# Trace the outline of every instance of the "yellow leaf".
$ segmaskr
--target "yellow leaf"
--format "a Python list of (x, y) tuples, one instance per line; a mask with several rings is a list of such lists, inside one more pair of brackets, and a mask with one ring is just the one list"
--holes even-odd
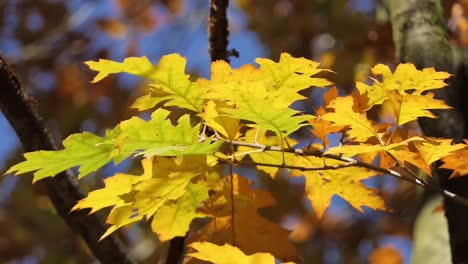
[(447, 109), (452, 108), (447, 105), (441, 100), (433, 99), (433, 94), (429, 93), (425, 95), (401, 95), (395, 92), (389, 94), (393, 108), (394, 108), (396, 121), (395, 122), (397, 126), (399, 126), (411, 121), (417, 120), (419, 117), (423, 117), (436, 118), (434, 114), (426, 109)]
[(103, 208), (113, 206), (121, 206), (126, 204), (126, 201), (120, 197), (132, 191), (132, 186), (138, 183), (152, 178), (152, 168), (153, 158), (146, 158), (141, 161), (144, 172), (141, 176), (138, 176), (121, 173), (116, 173), (113, 177), (109, 177), (104, 180), (105, 187), (94, 191), (90, 192), (87, 197), (80, 200), (71, 210), (72, 211), (87, 208), (91, 208), (90, 214), (95, 212)]
[[(144, 219), (149, 219), (160, 209), (164, 207), (164, 212), (178, 218), (180, 226), (167, 226), (167, 229), (161, 229), (156, 225), (155, 230), (165, 238), (184, 232), (183, 228), (187, 226), (183, 221), (190, 221), (194, 218), (200, 216), (195, 213), (195, 209), (202, 200), (208, 198), (207, 191), (197, 187), (193, 187), (191, 181), (194, 177), (211, 172), (206, 155), (191, 155), (189, 156), (179, 156), (175, 158), (161, 157), (146, 158), (142, 162), (144, 172), (142, 176), (137, 176), (120, 173), (105, 180), (106, 186), (102, 188), (89, 193), (88, 197), (81, 200), (72, 210), (91, 208), (93, 212), (109, 206), (114, 206), (108, 216), (106, 223), (111, 224), (110, 228), (102, 235), (101, 240), (119, 228)], [(170, 208), (176, 203), (180, 208)], [(183, 212), (177, 210), (183, 208)], [(187, 191), (191, 194), (186, 196)], [(167, 220), (162, 217), (163, 221)]]
[(453, 171), (450, 177), (453, 178), (468, 175), (468, 150), (465, 146), (465, 148), (458, 150), (451, 155), (441, 158), (444, 163), (440, 168), (448, 169), (453, 170)]
[(185, 74), (186, 59), (178, 54), (173, 53), (162, 57), (157, 65), (153, 66), (149, 60), (145, 57), (136, 58), (136, 57), (127, 58), (121, 63), (102, 59), (96, 62), (92, 61), (85, 62), (91, 69), (98, 72), (97, 76), (93, 79), (93, 83), (99, 81), (111, 74), (123, 72), (143, 77), (152, 81), (151, 86), (165, 94), (157, 98), (148, 96), (136, 102), (136, 107), (144, 106), (144, 108), (162, 101), (167, 101), (164, 105), (171, 106), (176, 106), (197, 112), (201, 112), (201, 106), (203, 102), (203, 92), (196, 83), (189, 80), (189, 75)]
[(350, 204), (355, 209), (362, 213), (364, 206), (376, 210), (388, 210), (383, 200), (378, 194), (377, 190), (366, 187), (361, 181), (368, 178), (376, 175), (376, 172), (371, 171), (364, 168), (356, 167), (349, 167), (336, 170), (312, 171), (308, 171), (304, 172), (306, 183), (306, 192), (307, 198), (311, 201), (312, 207), (319, 218), (321, 218), (330, 204), (331, 200), (334, 195), (338, 195)]
[[(382, 75), (382, 83), (375, 79), (371, 79), (374, 81), (371, 86), (361, 82), (357, 82), (356, 86), (360, 94), (364, 95), (369, 99), (365, 110), (369, 109), (374, 105), (381, 104), (388, 100), (395, 101), (391, 94), (396, 94), (404, 96), (411, 94), (414, 96), (421, 96), (422, 93), (428, 90), (443, 88), (447, 84), (443, 81), (451, 76), (449, 73), (443, 72), (438, 72), (433, 68), (428, 68), (421, 70), (417, 70), (413, 64), (399, 64), (393, 74), (387, 65), (379, 64), (370, 69), (375, 76)], [(441, 109), (437, 107), (432, 108), (428, 106), (423, 109)], [(424, 111), (425, 116), (430, 116), (429, 111)], [(399, 124), (404, 124), (404, 122)]]
[[(269, 252), (279, 259), (284, 260), (292, 260), (296, 259), (296, 248), (288, 241), (289, 231), (274, 223), (260, 216), (256, 211), (260, 208), (274, 205), (274, 199), (269, 192), (249, 188), (249, 180), (234, 174), (232, 180), (233, 184), (234, 200), (233, 211), (231, 214), (231, 197), (230, 178), (224, 178), (216, 190), (216, 194), (209, 200), (205, 203), (208, 207), (202, 211), (214, 219), (194, 236), (190, 241), (205, 241), (217, 244), (222, 244), (228, 241), (232, 241), (234, 233), (236, 245), (247, 254), (253, 254), (257, 252)], [(275, 244), (270, 242), (275, 240)]]
[(371, 123), (364, 114), (353, 112), (353, 98), (350, 96), (336, 98), (328, 105), (325, 107), (334, 109), (336, 111), (333, 113), (326, 113), (320, 117), (326, 120), (331, 121), (336, 125), (341, 126), (349, 126), (349, 130), (346, 133), (350, 139), (359, 142), (363, 142), (372, 137), (377, 136), (377, 134)]
[(242, 252), (239, 248), (226, 244), (220, 246), (207, 242), (196, 242), (191, 244), (188, 246), (197, 251), (187, 254), (201, 260), (208, 261), (215, 264), (274, 264), (275, 260), (274, 256), (269, 253), (256, 253), (252, 255), (247, 255)]
[(208, 199), (208, 194), (209, 188), (203, 185), (189, 183), (183, 196), (174, 203), (166, 203), (155, 213), (151, 225), (153, 232), (157, 233), (160, 241), (163, 242), (167, 241), (177, 236), (184, 236), (187, 232), (193, 219), (206, 217), (206, 215), (195, 212), (200, 203)]
[(426, 138), (427, 140), (423, 142), (416, 142), (415, 145), (426, 164), (431, 164), (440, 159), (451, 154), (456, 151), (464, 148), (467, 146), (464, 144), (451, 144), (453, 140), (451, 139)]
[(209, 126), (218, 132), (225, 137), (232, 140), (236, 139), (239, 135), (240, 125), (240, 120), (235, 118), (230, 117), (221, 115), (220, 114), (217, 109), (229, 107), (225, 102), (215, 102), (211, 100), (204, 104), (203, 110), (204, 109), (203, 113), (198, 114), (205, 122)]
[(150, 74), (153, 67), (151, 63), (147, 57), (128, 57), (121, 63), (103, 59), (101, 59), (97, 62), (93, 61), (88, 61), (84, 63), (92, 70), (98, 71), (98, 73), (91, 82), (95, 83), (105, 78), (110, 74), (125, 72), (132, 74), (141, 76), (145, 76)]
[(359, 154), (375, 152), (381, 152), (388, 151), (402, 147), (408, 145), (409, 142), (420, 141), (424, 141), (423, 137), (413, 137), (404, 141), (383, 146), (379, 144), (374, 145), (362, 143), (358, 145), (345, 145), (329, 148), (324, 154), (338, 154), (340, 153), (345, 155), (352, 156)]

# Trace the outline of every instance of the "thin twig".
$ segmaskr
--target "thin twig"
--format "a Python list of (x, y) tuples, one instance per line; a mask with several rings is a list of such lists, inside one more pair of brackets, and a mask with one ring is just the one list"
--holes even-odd
[[(248, 162), (251, 165), (277, 167), (300, 170), (306, 171), (307, 170), (325, 170), (336, 169), (353, 166), (366, 168), (378, 172), (392, 176), (412, 183), (425, 188), (433, 190), (462, 204), (468, 207), (468, 200), (447, 190), (445, 190), (434, 184), (420, 179), (402, 164), (398, 163), (404, 170), (410, 173), (410, 176), (400, 174), (399, 172), (389, 169), (384, 168), (367, 163), (359, 161), (355, 159), (339, 155), (330, 154), (326, 154), (322, 151), (317, 149), (307, 150), (292, 148), (283, 148), (276, 146), (269, 146), (257, 143), (251, 143), (226, 139), (215, 139), (213, 140), (222, 140), (234, 146), (241, 146), (259, 149), (265, 152), (267, 151), (271, 151), (287, 153), (292, 153), (304, 156), (312, 156), (331, 159), (346, 162), (343, 164), (339, 165), (340, 167), (335, 168), (329, 165), (325, 165), (321, 168), (317, 167), (309, 167), (311, 168), (296, 166), (292, 166), (284, 164), (278, 165), (264, 163)], [(233, 164), (237, 164), (246, 163), (246, 161), (228, 161)]]

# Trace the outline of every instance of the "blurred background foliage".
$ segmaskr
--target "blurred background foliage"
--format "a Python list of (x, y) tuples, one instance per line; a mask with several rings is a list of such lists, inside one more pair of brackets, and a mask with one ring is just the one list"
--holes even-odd
[[(89, 83), (93, 74), (84, 66), (83, 61), (101, 58), (120, 60), (126, 57), (147, 55), (154, 63), (164, 54), (177, 52), (188, 58), (189, 72), (199, 76), (209, 76), (208, 36), (206, 27), (209, 9), (208, 0), (47, 0), (1, 0), (0, 5), (0, 51), (9, 61), (27, 89), (37, 99), (37, 108), (58, 142), (70, 134), (84, 130), (99, 133), (134, 114), (128, 107), (136, 97), (143, 94), (146, 85), (141, 80), (124, 75), (112, 76), (95, 85)], [(269, 57), (276, 60), (281, 52), (288, 52), (295, 56), (302, 56), (316, 60), (337, 73), (327, 75), (345, 94), (351, 90), (356, 80), (366, 80), (370, 67), (377, 63), (395, 64), (391, 28), (377, 1), (369, 0), (232, 0), (229, 11), (230, 33), (230, 47), (239, 51), (240, 57), (231, 59), (234, 67), (253, 62), (255, 57)], [(390, 256), (408, 262), (411, 249), (411, 226), (417, 212), (418, 195), (413, 186), (384, 177), (368, 180), (368, 184), (380, 189), (394, 213), (378, 213), (368, 210), (362, 215), (353, 210), (343, 201), (335, 197), (334, 204), (320, 224), (315, 221), (309, 205), (302, 198), (303, 182), (290, 182), (285, 178), (274, 181), (259, 175), (257, 185), (272, 192), (278, 202), (277, 206), (260, 210), (261, 214), (293, 231), (289, 239), (296, 243), (304, 263), (360, 263)], [(31, 184), (31, 178), (6, 175), (0, 179), (0, 263), (92, 263), (93, 259), (80, 239), (68, 229), (54, 211), (43, 190)], [(464, 48), (468, 46), (468, 0), (443, 0), (451, 40), (454, 45)], [(125, 239), (133, 245), (135, 252), (150, 263), (155, 263), (163, 249), (146, 227), (134, 227), (125, 233)], [(22, 151), (18, 139), (0, 112), (0, 174), (13, 163), (20, 160)], [(94, 177), (88, 177), (81, 183), (86, 191), (102, 184), (100, 178), (112, 175), (115, 171), (134, 170), (131, 160), (116, 166), (109, 165)], [(312, 89), (309, 103), (303, 105), (308, 111), (316, 108), (321, 96)]]

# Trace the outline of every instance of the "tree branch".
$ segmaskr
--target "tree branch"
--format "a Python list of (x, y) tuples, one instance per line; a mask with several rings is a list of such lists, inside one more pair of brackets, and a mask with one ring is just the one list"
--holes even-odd
[[(443, 16), (441, 2), (437, 0), (385, 0), (386, 4), (390, 13), (397, 58), (401, 62), (412, 62), (419, 68), (434, 67), (438, 70), (443, 70), (455, 73), (451, 47), (448, 40), (445, 22)], [(449, 111), (435, 111), (439, 118), (432, 120), (424, 119), (420, 121), (420, 125), (426, 135), (438, 137), (452, 138), (458, 141), (468, 136), (466, 120), (468, 119), (463, 111), (466, 106), (466, 96), (464, 98), (466, 83), (457, 86), (459, 76), (455, 76), (447, 89), (441, 89), (436, 92), (436, 96), (455, 108)], [(444, 199), (445, 212), (448, 222), (453, 263), (468, 263), (468, 228), (466, 224), (468, 220), (468, 210), (451, 199)], [(468, 177), (462, 177), (455, 180), (448, 180), (449, 174), (446, 170), (437, 169), (437, 174), (443, 188), (468, 198)]]
[(229, 2), (228, 0), (210, 0), (210, 15), (208, 27), (209, 33), (210, 53), (211, 57), (211, 61), (222, 60), (229, 62), (229, 58), (231, 55), (236, 57), (240, 56), (236, 50), (227, 51), (229, 31), (228, 29), (227, 9)]
[[(468, 200), (450, 191), (444, 189), (434, 184), (425, 181), (419, 178), (401, 163), (391, 154), (387, 153), (404, 171), (408, 172), (409, 175), (404, 175), (394, 170), (384, 168), (367, 163), (348, 157), (340, 155), (326, 154), (324, 152), (317, 149), (308, 150), (293, 148), (284, 148), (276, 146), (270, 146), (257, 143), (251, 143), (226, 139), (220, 139), (234, 146), (240, 146), (258, 149), (265, 152), (270, 151), (290, 153), (303, 156), (311, 156), (331, 159), (344, 162), (343, 164), (317, 167), (311, 167), (295, 166), (284, 164), (273, 164), (257, 162), (241, 161), (237, 160), (234, 154), (231, 159), (227, 160), (220, 157), (217, 158), (236, 165), (250, 165), (274, 167), (291, 169), (305, 171), (330, 170), (334, 170), (347, 167), (361, 167), (392, 176), (393, 177), (410, 182), (426, 189), (431, 190), (451, 199), (459, 205), (464, 207), (464, 209), (468, 209)], [(203, 136), (200, 140), (204, 140)], [(221, 140), (216, 138), (213, 140)]]
[[(80, 234), (94, 255), (103, 263), (135, 263), (130, 257), (126, 249), (116, 234), (112, 235), (108, 239), (98, 242), (100, 237), (107, 229), (103, 223), (102, 219), (96, 214), (88, 215), (86, 211), (75, 211), (70, 213), (70, 209), (75, 205), (77, 201), (85, 197), (84, 193), (79, 188), (76, 177), (69, 171), (61, 173), (55, 177), (42, 180), (38, 184), (45, 184), (49, 196), (56, 210), (74, 232)], [(5, 60), (0, 55), (0, 82), (1, 86), (0, 93), (0, 108), (15, 130), (26, 152), (41, 150), (57, 150), (57, 148), (42, 122), (40, 117), (36, 112), (34, 99), (26, 93), (17, 77), (9, 67)]]

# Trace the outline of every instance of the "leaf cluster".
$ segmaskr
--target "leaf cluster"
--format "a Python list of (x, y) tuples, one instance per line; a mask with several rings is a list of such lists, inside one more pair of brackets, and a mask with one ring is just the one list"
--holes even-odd
[[(462, 161), (468, 155), (466, 144), (453, 144), (451, 139), (428, 138), (415, 133), (410, 122), (422, 117), (437, 118), (430, 110), (451, 108), (428, 91), (445, 87), (445, 81), (451, 75), (430, 68), (419, 70), (411, 64), (399, 64), (393, 73), (387, 66), (380, 64), (371, 69), (373, 77), (366, 83), (358, 82), (354, 93), (340, 97), (336, 88), (319, 74), (331, 71), (320, 68), (317, 62), (283, 53), (278, 62), (263, 58), (256, 59), (257, 67), (249, 64), (233, 70), (225, 61), (214, 61), (211, 66), (211, 78), (192, 80), (185, 70), (186, 59), (177, 54), (165, 55), (155, 66), (145, 57), (126, 59), (122, 62), (103, 60), (85, 62), (91, 69), (98, 72), (92, 82), (97, 82), (111, 74), (126, 73), (146, 78), (149, 82), (148, 93), (135, 101), (131, 107), (140, 111), (152, 111), (149, 120), (136, 116), (121, 122), (101, 136), (86, 132), (69, 136), (63, 143), (64, 150), (25, 153), (25, 161), (12, 166), (7, 173), (34, 172), (34, 181), (53, 176), (64, 170), (79, 167), (79, 178), (89, 175), (111, 161), (116, 164), (129, 157), (141, 160), (143, 171), (141, 175), (119, 173), (104, 180), (106, 187), (94, 191), (76, 204), (73, 210), (91, 209), (90, 214), (111, 206), (107, 221), (110, 226), (102, 239), (121, 227), (145, 220), (151, 222), (151, 228), (161, 241), (167, 241), (177, 236), (184, 236), (196, 218), (211, 218), (210, 222), (191, 240), (207, 242), (191, 244), (197, 252), (189, 254), (193, 257), (218, 263), (225, 263), (209, 252), (215, 249), (249, 263), (255, 259), (256, 263), (274, 263), (274, 257), (285, 260), (294, 259), (295, 249), (287, 240), (288, 230), (257, 215), (257, 209), (275, 203), (270, 193), (251, 188), (248, 179), (231, 171), (226, 176), (226, 166), (253, 166), (274, 178), (281, 172), (293, 177), (305, 177), (305, 194), (318, 218), (324, 215), (334, 195), (340, 196), (357, 210), (363, 212), (364, 207), (379, 210), (389, 210), (377, 190), (366, 186), (361, 182), (384, 172), (425, 186), (423, 175), (430, 175), (436, 161), (444, 161), (442, 168), (453, 169), (453, 177), (468, 174), (468, 167)], [(300, 92), (310, 87), (328, 89), (323, 98), (324, 104), (312, 115), (290, 107), (292, 104), (305, 98)], [(309, 131), (310, 141), (305, 147), (294, 147), (300, 143), (293, 134), (301, 129)], [(377, 122), (368, 118), (369, 111), (379, 112), (383, 121)], [(231, 241), (251, 257), (232, 246), (215, 246), (208, 241), (219, 245)], [(264, 239), (286, 241), (280, 246), (275, 246)], [(338, 145), (331, 139), (330, 134), (336, 134), (340, 139)], [(398, 168), (405, 173), (397, 173), (393, 168)], [(269, 252), (273, 254), (256, 254), (256, 252)]]

